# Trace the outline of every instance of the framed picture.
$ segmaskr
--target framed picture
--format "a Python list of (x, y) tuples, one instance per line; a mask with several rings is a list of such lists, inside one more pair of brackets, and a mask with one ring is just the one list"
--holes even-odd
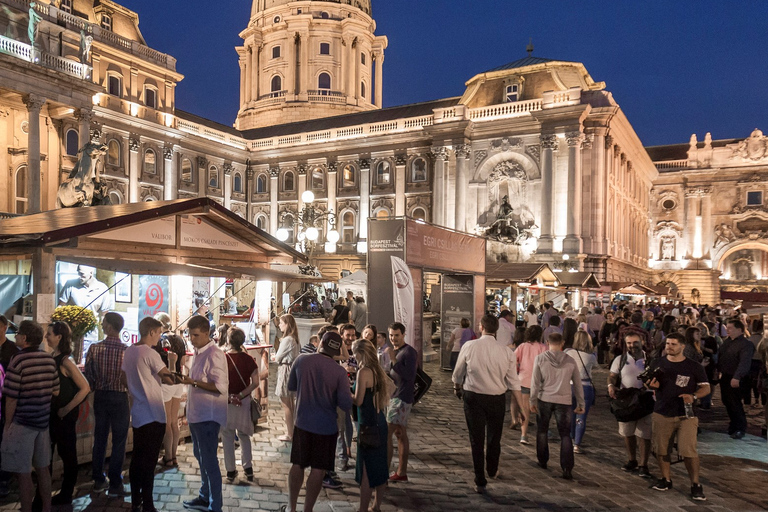
[(115, 275), (115, 282), (117, 283), (115, 287), (115, 302), (120, 303), (132, 303), (132, 278), (131, 274), (116, 272)]

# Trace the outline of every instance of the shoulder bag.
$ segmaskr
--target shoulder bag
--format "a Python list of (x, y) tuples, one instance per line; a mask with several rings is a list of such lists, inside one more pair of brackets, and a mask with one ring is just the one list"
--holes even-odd
[[(259, 401), (253, 398), (252, 394), (249, 394), (250, 402), (250, 408), (251, 420), (255, 427), (262, 415), (262, 407)], [(245, 387), (247, 388), (248, 386), (234, 360), (229, 354), (226, 354), (229, 359), (232, 363), (240, 379)]]
[(652, 413), (654, 406), (654, 401), (652, 393), (648, 392), (643, 388), (621, 388), (621, 372), (626, 363), (627, 354), (623, 354), (618, 372), (619, 378), (619, 388), (616, 392), (616, 398), (609, 398), (610, 409), (612, 413), (618, 421), (623, 423), (636, 421)]
[(596, 389), (592, 380), (590, 374), (587, 370), (582, 358), (578, 349), (572, 349), (575, 350), (584, 369), (588, 377), (588, 379), (593, 388), (593, 396), (592, 405), (593, 407), (596, 403)]

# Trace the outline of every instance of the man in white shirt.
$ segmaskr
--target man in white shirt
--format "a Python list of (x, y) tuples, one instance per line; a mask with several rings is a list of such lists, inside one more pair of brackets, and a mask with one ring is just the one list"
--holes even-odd
[[(464, 410), (469, 432), (475, 476), (475, 492), (483, 493), (487, 484), (484, 468), (486, 460), (488, 475), (493, 479), (497, 478), (499, 473), (500, 442), (503, 430), (505, 411), (505, 396), (507, 389), (512, 390), (513, 398), (518, 405), (522, 404), (521, 386), (517, 373), (517, 365), (514, 352), (498, 342), (495, 336), (499, 326), (498, 318), (487, 314), (481, 319), (482, 337), (466, 342), (459, 355), (452, 379), (454, 383), (456, 397), (464, 398)], [(487, 454), (483, 454), (486, 434), (488, 437)]]
[(188, 395), (187, 417), (193, 442), (194, 454), (199, 464), (201, 475), (201, 487), (198, 498), (183, 502), (184, 508), (214, 512), (222, 512), (222, 480), (217, 453), (219, 429), (227, 422), (228, 385), (228, 370), (225, 354), (209, 339), (209, 321), (204, 316), (194, 316), (188, 321), (189, 338), (196, 351), (189, 376), (184, 378), (183, 384), (189, 384)]
[(499, 327), (496, 336), (496, 340), (505, 347), (512, 344), (513, 337), (516, 329), (514, 324), (515, 318), (513, 313), (509, 310), (505, 310), (500, 313), (499, 320)]

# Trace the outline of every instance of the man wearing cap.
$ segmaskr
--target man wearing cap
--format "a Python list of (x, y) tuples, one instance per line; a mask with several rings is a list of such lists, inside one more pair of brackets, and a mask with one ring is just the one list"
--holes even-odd
[(325, 472), (334, 470), (336, 439), (338, 434), (337, 421), (337, 408), (347, 411), (351, 410), (352, 400), (347, 373), (333, 358), (340, 355), (342, 340), (340, 334), (333, 332), (326, 332), (323, 336), (317, 354), (302, 354), (294, 361), (288, 383), (288, 390), (296, 393), (295, 420), (294, 433), (290, 458), (292, 466), (289, 472), (289, 503), (280, 510), (295, 512), (299, 493), (304, 479), (304, 471), (307, 467), (311, 468), (307, 481), (304, 511), (311, 512), (320, 492)]

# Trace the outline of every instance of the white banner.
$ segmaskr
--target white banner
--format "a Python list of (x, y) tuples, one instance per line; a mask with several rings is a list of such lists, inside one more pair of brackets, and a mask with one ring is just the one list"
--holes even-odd
[(414, 309), (414, 286), (411, 272), (404, 260), (395, 256), (391, 256), (393, 283), (393, 291), (394, 321), (402, 323), (406, 327), (405, 338), (406, 343), (415, 348), (414, 327), (415, 318)]

